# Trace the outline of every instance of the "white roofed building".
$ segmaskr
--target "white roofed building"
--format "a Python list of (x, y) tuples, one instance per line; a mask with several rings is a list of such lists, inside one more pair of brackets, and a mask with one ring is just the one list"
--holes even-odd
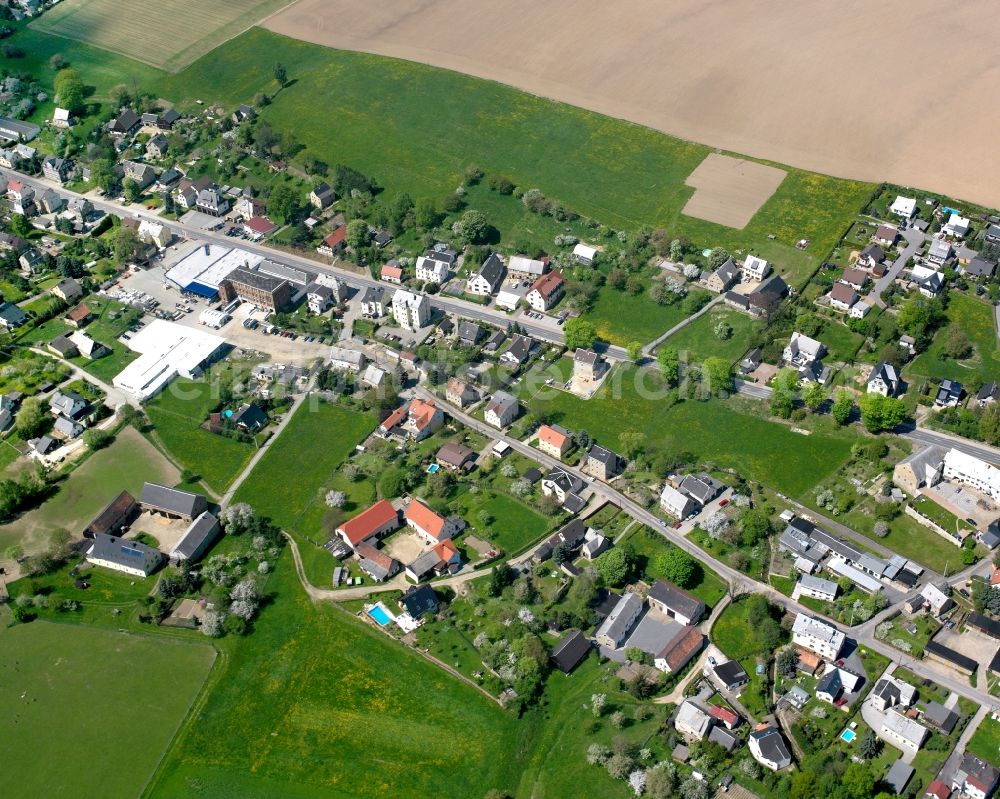
[(965, 484), (988, 496), (993, 499), (1000, 499), (1000, 470), (994, 465), (952, 447), (944, 456), (943, 473), (944, 478)]
[(890, 207), (890, 212), (895, 215), (902, 218), (907, 219), (911, 218), (915, 215), (917, 202), (915, 198), (909, 198), (901, 196), (897, 196), (895, 200)]
[(179, 376), (191, 379), (197, 378), (208, 364), (222, 353), (226, 343), (224, 338), (168, 321), (155, 319), (128, 340), (128, 347), (141, 356), (129, 365), (113, 379), (113, 384), (143, 402), (156, 395), (175, 377)]
[(828, 660), (836, 660), (846, 640), (845, 634), (832, 625), (810, 616), (800, 613), (796, 617), (792, 629), (792, 643), (813, 652)]

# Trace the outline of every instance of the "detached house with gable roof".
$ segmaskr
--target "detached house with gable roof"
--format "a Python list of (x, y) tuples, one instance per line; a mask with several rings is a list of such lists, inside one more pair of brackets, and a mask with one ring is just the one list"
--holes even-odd
[(404, 517), (408, 525), (414, 529), (426, 542), (433, 545), (452, 538), (460, 532), (458, 525), (452, 520), (441, 516), (419, 499), (413, 499), (407, 507)]
[(409, 438), (415, 441), (421, 441), (437, 431), (443, 425), (444, 417), (443, 411), (431, 400), (426, 401), (418, 398), (413, 400), (408, 407), (405, 421), (401, 424), (401, 428)]
[(732, 258), (729, 258), (705, 281), (706, 287), (713, 291), (720, 294), (728, 290), (739, 281), (740, 273), (738, 268)]
[(519, 411), (519, 402), (514, 396), (502, 391), (496, 391), (485, 408), (485, 421), (492, 426), (501, 429), (509, 425), (517, 418)]
[(539, 428), (538, 437), (538, 448), (551, 456), (561, 460), (572, 447), (573, 439), (572, 433), (558, 425), (543, 425)]
[(537, 278), (526, 296), (527, 303), (534, 310), (540, 312), (547, 311), (557, 304), (564, 294), (565, 284), (561, 270), (554, 270)]
[(498, 291), (506, 273), (506, 268), (498, 254), (492, 253), (483, 263), (478, 271), (467, 279), (466, 290), (469, 294), (480, 296), (490, 296)]

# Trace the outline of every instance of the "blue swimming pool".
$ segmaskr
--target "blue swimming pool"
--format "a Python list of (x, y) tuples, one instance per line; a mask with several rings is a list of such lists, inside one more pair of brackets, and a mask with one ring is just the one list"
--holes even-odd
[(856, 736), (856, 732), (850, 729), (846, 729), (840, 735), (841, 739), (848, 743), (852, 743)]
[(386, 611), (380, 606), (376, 605), (367, 611), (369, 616), (377, 622), (381, 626), (386, 626), (392, 621)]
[(435, 463), (428, 466), (427, 473), (433, 474), (437, 472), (440, 468), (439, 464)]

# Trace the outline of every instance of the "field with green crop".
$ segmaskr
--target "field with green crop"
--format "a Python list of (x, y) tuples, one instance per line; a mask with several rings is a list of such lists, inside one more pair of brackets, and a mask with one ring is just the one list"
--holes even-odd
[(64, 0), (31, 24), (36, 30), (78, 41), (120, 54), (168, 71), (177, 71), (286, 5), (288, 0), (168, 0), (153, 5), (121, 3), (116, 0)]
[(0, 737), (4, 742), (4, 765), (0, 772), (0, 796), (72, 796), (81, 799), (138, 796), (153, 773), (202, 686), (215, 658), (215, 650), (206, 644), (40, 621), (8, 628), (9, 614), (0, 610), (0, 706)]
[(492, 788), (514, 788), (532, 731), (477, 692), (335, 606), (312, 604), (297, 583), (290, 557), (283, 557), (267, 587), (275, 598), (258, 619), (253, 634), (233, 647), (215, 688), (171, 752), (148, 795), (154, 799), (183, 796), (240, 799), (345, 797), (457, 796), (480, 797)]

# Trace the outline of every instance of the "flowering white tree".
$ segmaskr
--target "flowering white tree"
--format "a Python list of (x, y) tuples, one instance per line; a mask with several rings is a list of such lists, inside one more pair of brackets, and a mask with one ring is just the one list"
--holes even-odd
[(253, 601), (241, 600), (231, 602), (229, 610), (232, 614), (248, 621), (252, 619), (256, 612), (257, 608), (257, 604)]
[(510, 492), (516, 496), (523, 497), (529, 495), (532, 489), (530, 482), (523, 478), (519, 478), (512, 483), (510, 487)]
[(728, 517), (721, 511), (716, 511), (704, 523), (705, 529), (711, 537), (718, 539), (726, 530), (730, 524)]
[(253, 549), (259, 552), (264, 550), (267, 545), (267, 539), (263, 536), (257, 535), (252, 538), (251, 544)]
[(882, 538), (888, 535), (889, 531), (889, 526), (887, 522), (883, 520), (880, 520), (875, 523), (873, 530), (876, 536)]
[(591, 707), (593, 715), (598, 717), (601, 715), (606, 704), (607, 699), (606, 694), (601, 693), (599, 694), (593, 694), (591, 698)]
[(230, 593), (230, 599), (236, 601), (244, 601), (256, 603), (259, 599), (259, 593), (256, 581), (252, 578), (246, 578), (235, 585)]
[(695, 264), (686, 264), (683, 269), (683, 273), (687, 279), (696, 279), (700, 277), (701, 271), (700, 267)]
[(518, 612), (518, 619), (525, 624), (529, 624), (534, 623), (535, 617), (532, 611), (526, 607), (522, 607)]
[(345, 493), (341, 491), (331, 490), (325, 496), (325, 501), (329, 508), (343, 508), (347, 500)]
[(485, 645), (489, 643), (489, 639), (488, 635), (484, 632), (480, 632), (475, 638), (473, 642), (475, 648), (478, 650), (482, 649)]
[(741, 494), (733, 494), (731, 500), (732, 504), (742, 508), (750, 506), (750, 499), (748, 496)]
[(201, 622), (201, 630), (205, 636), (214, 638), (222, 636), (224, 628), (225, 613), (213, 610), (209, 610), (204, 615)]
[(634, 770), (629, 775), (628, 780), (629, 784), (636, 796), (641, 796), (645, 789), (646, 781), (646, 773), (642, 770)]
[(258, 573), (263, 574), (268, 574), (271, 568), (269, 563), (266, 561), (261, 561), (258, 565)]
[(687, 288), (682, 280), (674, 276), (668, 276), (664, 279), (663, 284), (668, 291), (682, 296), (687, 294)]
[(248, 503), (235, 503), (223, 511), (220, 516), (223, 525), (227, 532), (237, 533), (241, 532), (244, 527), (254, 516), (254, 510)]
[(516, 466), (515, 468), (514, 464), (508, 461), (504, 463), (501, 467), (500, 471), (501, 475), (507, 478), (513, 478), (518, 476)]
[(610, 755), (608, 747), (598, 743), (593, 743), (588, 747), (587, 754), (587, 760), (590, 765), (603, 765)]
[(892, 623), (889, 621), (885, 621), (878, 624), (875, 629), (875, 637), (880, 640), (885, 639), (892, 629)]

